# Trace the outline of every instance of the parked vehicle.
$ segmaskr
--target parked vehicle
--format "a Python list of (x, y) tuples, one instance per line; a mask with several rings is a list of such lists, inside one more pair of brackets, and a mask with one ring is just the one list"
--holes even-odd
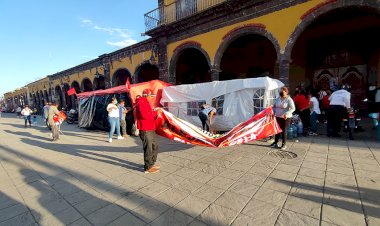
[(346, 117), (343, 118), (343, 122), (344, 132), (348, 133), (350, 141), (354, 139), (353, 134), (353, 132), (362, 132), (364, 131), (360, 125), (359, 124), (360, 120), (361, 122), (361, 118), (359, 114), (358, 113), (358, 109), (356, 109), (353, 105), (352, 108), (349, 109), (348, 108)]

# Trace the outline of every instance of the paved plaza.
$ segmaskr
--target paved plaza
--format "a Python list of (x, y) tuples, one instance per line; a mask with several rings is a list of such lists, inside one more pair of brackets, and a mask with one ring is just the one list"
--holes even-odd
[(57, 225), (85, 226), (90, 225), (151, 225), (188, 225), (193, 226), (216, 225), (231, 225), (235, 226), (260, 225), (380, 225), (380, 145), (369, 132), (358, 135), (355, 141), (348, 141), (344, 138), (336, 139), (329, 139), (325, 136), (300, 138), (298, 142), (293, 141), (289, 143), (289, 153), (279, 152), (269, 148), (267, 143), (263, 141), (217, 149), (186, 145), (159, 138), (160, 150), (157, 160), (161, 166), (161, 172), (154, 174), (143, 174), (143, 157), (141, 143), (138, 137), (133, 137), (108, 143), (106, 131), (89, 131), (64, 123), (60, 141), (51, 143), (48, 130), (41, 125), (30, 128), (24, 128), (22, 119), (18, 119), (12, 114), (4, 114), (0, 121), (0, 226)]

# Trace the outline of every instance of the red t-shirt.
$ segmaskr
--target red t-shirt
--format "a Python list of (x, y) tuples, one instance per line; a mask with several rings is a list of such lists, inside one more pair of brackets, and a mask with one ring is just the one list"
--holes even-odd
[(325, 95), (327, 96), (324, 96), (322, 100), (322, 104), (320, 105), (322, 105), (322, 109), (327, 109), (329, 107), (330, 103), (329, 96)]
[(305, 109), (309, 108), (310, 104), (310, 97), (306, 98), (305, 95), (300, 94), (298, 95), (297, 95), (293, 98), (294, 102), (299, 110), (303, 111)]
[(155, 122), (155, 118), (157, 114), (152, 108), (148, 101), (146, 97), (142, 97), (136, 100), (136, 113), (137, 127), (139, 130), (146, 131), (153, 131), (156, 129)]

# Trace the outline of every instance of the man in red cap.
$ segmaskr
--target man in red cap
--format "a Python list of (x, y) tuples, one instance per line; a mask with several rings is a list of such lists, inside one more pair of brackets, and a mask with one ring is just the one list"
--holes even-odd
[[(142, 139), (144, 154), (144, 169), (145, 173), (155, 173), (159, 172), (160, 166), (155, 164), (157, 159), (158, 149), (158, 145), (156, 141), (156, 136), (155, 132), (156, 128), (155, 123), (155, 119), (157, 116), (157, 112), (153, 110), (147, 99), (152, 93), (150, 89), (144, 89), (142, 95), (143, 96), (136, 99), (136, 113), (137, 127), (139, 130), (139, 134), (141, 141)], [(161, 110), (157, 109), (159, 111)]]

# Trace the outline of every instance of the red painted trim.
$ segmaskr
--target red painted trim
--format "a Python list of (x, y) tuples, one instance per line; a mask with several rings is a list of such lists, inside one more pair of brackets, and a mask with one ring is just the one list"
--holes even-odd
[(326, 5), (339, 1), (337, 0), (325, 0), (327, 1), (318, 4), (304, 13), (300, 18), (302, 20), (311, 14), (315, 11)]
[(175, 52), (179, 49), (185, 46), (194, 46), (201, 47), (201, 43), (194, 41), (188, 41), (186, 42), (185, 42), (176, 47), (173, 52)]
[(266, 26), (264, 24), (258, 23), (253, 23), (251, 24), (246, 24), (235, 28), (228, 32), (223, 38), (223, 40), (230, 36), (232, 34), (239, 30), (247, 28), (264, 29), (266, 29)]

